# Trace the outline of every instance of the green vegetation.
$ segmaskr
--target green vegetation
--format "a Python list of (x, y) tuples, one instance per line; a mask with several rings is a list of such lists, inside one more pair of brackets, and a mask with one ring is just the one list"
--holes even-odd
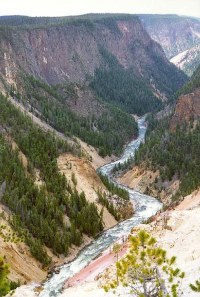
[[(145, 167), (154, 171), (159, 170), (160, 172), (160, 179), (159, 177), (156, 182), (159, 186), (163, 181), (170, 181), (174, 179), (179, 179), (180, 183), (179, 190), (173, 198), (175, 200), (182, 196), (186, 196), (199, 187), (200, 183), (199, 177), (200, 173), (200, 161), (199, 157), (200, 137), (200, 123), (183, 123), (175, 129), (177, 131), (171, 131), (169, 126), (170, 124), (171, 117), (169, 116), (161, 120), (157, 120), (152, 117), (148, 117), (149, 125), (148, 131), (146, 135), (146, 139), (145, 144), (142, 144), (135, 155), (135, 165), (143, 164)], [(200, 86), (200, 66), (194, 74), (190, 81), (180, 90), (179, 95), (191, 92), (196, 88)]]
[(176, 257), (167, 258), (166, 251), (157, 246), (156, 240), (145, 231), (141, 230), (137, 235), (130, 238), (131, 249), (130, 250), (126, 257), (116, 263), (117, 272), (116, 273), (117, 278), (110, 283), (104, 286), (105, 291), (116, 288), (119, 284), (126, 287), (130, 287), (131, 293), (134, 296), (142, 297), (159, 296), (168, 296), (179, 297), (179, 281), (184, 278), (184, 273), (179, 270), (175, 265)]
[(200, 86), (200, 64), (199, 67), (196, 69), (188, 83), (185, 84), (176, 94), (176, 98), (182, 94), (187, 94), (192, 92), (195, 88), (199, 88)]
[(20, 286), (20, 281), (18, 280), (17, 282), (13, 281), (11, 281), (8, 279), (9, 271), (9, 265), (5, 263), (5, 262), (4, 258), (0, 256), (0, 297), (4, 296), (9, 292), (12, 290), (13, 290)]
[[(16, 243), (21, 242), (21, 239), (17, 236), (15, 232), (14, 232), (9, 228), (5, 227), (7, 226), (3, 224), (1, 225), (0, 226), (0, 236), (3, 240), (5, 242), (9, 242)], [(5, 218), (4, 213), (3, 211), (1, 214), (3, 218)]]
[[(135, 121), (131, 116), (112, 106), (106, 104), (104, 112), (98, 116), (91, 115), (90, 117), (81, 117), (72, 112), (66, 105), (66, 100), (59, 90), (59, 86), (51, 87), (29, 75), (28, 77), (24, 77), (26, 99), (23, 100), (26, 105), (30, 100), (32, 107), (32, 111), (35, 107), (40, 112), (44, 119), (46, 121), (59, 131), (68, 136), (76, 136), (78, 137), (87, 143), (99, 149), (99, 154), (103, 156), (114, 154), (119, 155), (122, 151), (124, 143), (130, 140), (135, 135), (137, 135), (137, 125)], [(65, 87), (65, 95), (73, 99), (76, 95), (74, 90), (75, 86), (71, 85)], [(15, 95), (20, 99), (21, 98), (20, 94)], [(13, 89), (11, 89), (11, 95), (14, 94)]]
[(195, 284), (190, 284), (190, 289), (191, 287), (192, 291), (196, 292), (200, 292), (200, 281), (198, 280), (196, 280)]
[(121, 249), (121, 245), (118, 243), (114, 243), (112, 250), (112, 252), (116, 255), (116, 259), (118, 262), (119, 254), (119, 253)]
[(113, 183), (108, 177), (99, 172), (99, 175), (103, 183), (109, 191), (110, 192), (113, 194), (115, 194), (122, 198), (122, 199), (129, 200), (129, 196), (128, 191), (118, 186), (116, 185), (118, 184)]
[[(63, 254), (67, 255), (68, 249), (72, 243), (77, 245), (81, 244), (83, 232), (91, 236), (96, 236), (99, 232), (103, 230), (102, 215), (98, 213), (96, 206), (92, 203), (87, 202), (84, 193), (78, 194), (77, 190), (71, 188), (64, 175), (61, 174), (58, 169), (56, 159), (61, 152), (67, 151), (72, 152), (77, 149), (58, 139), (50, 133), (45, 133), (32, 123), (30, 119), (24, 115), (13, 106), (1, 95), (0, 98), (0, 123), (1, 131), (11, 136), (15, 141), (20, 149), (28, 158), (29, 164), (26, 172), (20, 158), (17, 150), (14, 151), (1, 134), (0, 139), (0, 184), (6, 181), (6, 189), (1, 201), (11, 209), (15, 215), (13, 217), (12, 224), (19, 234), (31, 248), (32, 254), (45, 266), (49, 264), (50, 260), (43, 246), (45, 245), (51, 248), (55, 254)], [(44, 185), (39, 188), (34, 184), (34, 167), (39, 169)], [(64, 219), (67, 215), (70, 220), (70, 224), (66, 223)]]
[(132, 169), (131, 168), (134, 163), (134, 156), (130, 156), (124, 163), (120, 163), (120, 162), (114, 166), (112, 170), (112, 174), (114, 174), (120, 171), (120, 172), (124, 172), (126, 170)]
[(100, 52), (108, 68), (107, 70), (99, 68), (95, 72), (95, 76), (90, 85), (95, 91), (100, 98), (107, 102), (114, 104), (119, 107), (126, 112), (141, 115), (145, 114), (147, 112), (159, 110), (163, 106), (162, 102), (155, 97), (152, 92), (149, 86), (145, 83), (143, 79), (137, 78), (136, 77), (132, 69), (126, 70), (120, 65), (115, 56), (110, 53), (105, 49), (101, 47)]
[[(107, 189), (110, 193), (109, 195), (99, 189), (98, 189), (97, 193), (99, 202), (108, 209), (108, 210), (115, 218), (118, 221), (125, 218), (119, 207), (117, 207), (117, 205), (119, 201), (117, 203), (117, 200), (123, 200), (119, 203), (121, 204), (122, 202), (122, 204), (128, 201), (129, 199), (129, 195), (128, 191), (120, 187), (115, 183), (110, 180), (109, 177), (106, 176), (100, 172), (98, 172), (98, 174), (101, 179), (101, 180)], [(118, 196), (114, 198), (115, 202), (113, 202), (111, 198), (112, 198), (110, 194)], [(116, 206), (115, 204), (116, 201)]]
[(69, 24), (76, 25), (80, 25), (78, 26), (84, 25), (90, 27), (91, 29), (94, 28), (95, 24), (102, 23), (107, 25), (111, 29), (115, 29), (113, 26), (113, 22), (117, 20), (122, 20), (137, 19), (137, 17), (133, 15), (125, 14), (85, 14), (87, 15), (76, 16), (54, 17), (39, 17), (17, 16), (1, 16), (0, 19), (0, 26), (4, 27), (8, 27), (29, 28), (43, 28), (51, 26), (65, 25)]
[(5, 264), (4, 258), (0, 257), (0, 296), (5, 296), (10, 290), (10, 281), (8, 279), (9, 269), (7, 264)]
[(114, 205), (113, 202), (109, 200), (109, 197), (107, 197), (106, 193), (101, 191), (102, 190), (98, 190), (97, 192), (98, 198), (99, 203), (100, 203), (107, 208), (109, 212), (113, 215), (116, 220), (118, 221), (122, 218), (121, 214)]
[(200, 173), (200, 161), (199, 157), (200, 137), (200, 124), (197, 124), (196, 127), (190, 127), (183, 125), (177, 128), (175, 132), (171, 132), (169, 129), (169, 118), (158, 122), (157, 126), (150, 134), (147, 138), (145, 144), (142, 144), (140, 148), (136, 153), (135, 158), (135, 164), (142, 164), (154, 171), (159, 170), (160, 172), (160, 177), (162, 181), (168, 180), (169, 181), (176, 177), (181, 181), (179, 191), (173, 199), (190, 194), (191, 192), (199, 187), (200, 183), (199, 177)]

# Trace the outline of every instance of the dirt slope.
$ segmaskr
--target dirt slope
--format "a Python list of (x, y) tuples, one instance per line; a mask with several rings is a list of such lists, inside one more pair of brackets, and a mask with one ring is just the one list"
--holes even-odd
[(24, 243), (20, 241), (20, 239), (13, 231), (10, 225), (7, 220), (8, 220), (10, 213), (8, 209), (4, 206), (0, 204), (0, 255), (4, 255), (6, 260), (10, 266), (10, 274), (9, 278), (15, 281), (20, 280), (21, 283), (33, 281), (37, 282), (42, 281), (46, 278), (47, 272), (42, 269), (42, 265), (31, 256), (29, 249)]
[[(62, 173), (64, 173), (68, 180), (72, 180), (72, 174), (74, 174), (77, 181), (77, 189), (79, 193), (84, 191), (88, 200), (97, 204), (99, 211), (102, 209), (102, 205), (98, 204), (97, 201), (98, 196), (97, 196), (96, 192), (98, 188), (106, 190), (97, 174), (95, 170), (89, 161), (85, 159), (81, 159), (69, 154), (62, 154), (57, 161), (59, 169)], [(105, 208), (103, 218), (105, 224), (105, 228), (109, 228), (117, 223), (113, 216)], [(72, 185), (74, 183), (71, 181)]]

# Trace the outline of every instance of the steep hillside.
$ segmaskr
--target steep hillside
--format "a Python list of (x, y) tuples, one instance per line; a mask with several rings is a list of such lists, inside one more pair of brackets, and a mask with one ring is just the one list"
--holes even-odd
[(199, 64), (196, 70), (193, 74), (192, 78), (176, 93), (176, 96), (184, 94), (188, 94), (193, 92), (196, 89), (200, 87), (200, 66)]
[(197, 123), (200, 117), (200, 65), (194, 73), (190, 81), (181, 89), (177, 92), (178, 99), (176, 103), (175, 109), (172, 117), (170, 120), (170, 128), (171, 130), (175, 130), (178, 125), (180, 126), (181, 124), (186, 123), (186, 124), (190, 122)]
[(183, 124), (185, 121), (185, 123), (189, 123), (191, 121), (198, 121), (200, 117), (200, 88), (196, 88), (192, 93), (184, 94), (186, 95), (181, 95), (178, 99), (172, 119), (170, 121), (170, 130), (175, 130), (177, 126)]
[(162, 119), (157, 119), (151, 120), (149, 132), (147, 135), (145, 144), (142, 145), (136, 154), (135, 163), (138, 167), (134, 167), (130, 172), (126, 173), (122, 180), (126, 184), (131, 185), (138, 189), (158, 196), (166, 205), (178, 201), (183, 197), (199, 187), (200, 183), (199, 177), (200, 171), (199, 155), (200, 139), (200, 77), (200, 67), (198, 67), (191, 79), (179, 92), (179, 96), (173, 113)]
[(153, 39), (157, 41), (163, 48), (168, 58), (171, 58), (182, 52), (191, 48), (200, 43), (200, 20), (190, 17), (181, 16), (175, 15), (150, 15), (140, 15), (139, 16), (147, 31)]
[[(116, 224), (115, 216), (118, 220), (124, 217), (119, 214), (118, 203), (126, 210), (125, 218), (129, 209), (129, 217), (133, 212), (132, 203), (108, 191), (92, 166), (90, 161), (83, 156), (80, 147), (76, 142), (64, 137), (50, 129), (46, 133), (27, 116), (21, 112), (2, 95), (0, 95), (0, 194), (1, 224), (0, 240), (1, 244), (0, 253), (4, 253), (11, 266), (11, 276), (14, 280), (19, 279), (23, 282), (33, 280), (42, 280), (46, 275), (45, 269), (51, 265), (60, 264), (76, 255), (79, 250), (101, 231)], [(98, 197), (98, 190), (104, 194), (105, 200), (102, 204)], [(34, 269), (29, 269), (29, 265), (35, 265)], [(116, 204), (112, 203), (114, 195)], [(36, 260), (32, 259), (31, 254)]]
[[(119, 155), (122, 151), (123, 145), (133, 137), (137, 136), (137, 128), (134, 119), (126, 113), (141, 115), (149, 111), (153, 112), (160, 109), (167, 100), (186, 80), (186, 76), (167, 60), (161, 47), (149, 37), (137, 17), (130, 15), (87, 15), (80, 17), (72, 18), (68, 17), (60, 18), (5, 17), (0, 19), (0, 87), (8, 92), (17, 99), (28, 105), (39, 116), (46, 120), (59, 131), (69, 135), (74, 135), (98, 149), (99, 154), (103, 156), (114, 154)], [(120, 128), (121, 135), (117, 135)]]
[(199, 64), (199, 56), (200, 34), (200, 20), (195, 18), (182, 16), (172, 15), (139, 15), (140, 18), (151, 38), (156, 41), (161, 45), (165, 52), (168, 58), (176, 65), (186, 73), (191, 76), (193, 72)]
[(1, 204), (0, 205), (0, 248), (0, 255), (4, 256), (5, 261), (9, 264), (9, 271), (10, 269), (9, 279), (16, 282), (18, 281), (22, 284), (33, 281), (37, 282), (42, 281), (46, 278), (47, 272), (42, 268), (42, 264), (40, 262), (33, 258), (27, 245), (21, 239), (17, 234), (10, 223), (9, 224), (9, 219), (11, 219), (11, 212), (8, 208)]
[[(59, 131), (69, 136), (75, 136), (97, 148), (100, 155), (104, 156), (114, 154), (118, 155), (122, 150), (123, 146), (128, 140), (137, 135), (137, 126), (134, 118), (117, 108), (101, 101), (96, 98), (93, 101), (93, 93), (84, 87), (78, 86), (74, 86), (75, 92), (72, 85), (52, 87), (36, 79), (32, 76), (23, 76), (23, 81), (21, 89), (21, 93), (11, 90), (10, 94), (18, 101), (19, 101), (38, 116), (50, 124)], [(123, 135), (118, 135), (119, 128), (121, 129)]]
[[(15, 78), (19, 66), (27, 73), (32, 74), (42, 79), (51, 84), (55, 84), (68, 81), (73, 82), (84, 82), (88, 75), (93, 75), (96, 69), (105, 66), (106, 61), (101, 49), (106, 50), (117, 59), (117, 60), (125, 69), (134, 68), (137, 75), (144, 74), (144, 64), (147, 67), (155, 63), (155, 55), (161, 59), (161, 63), (164, 63), (166, 67), (170, 69), (170, 65), (165, 58), (160, 46), (153, 42), (147, 33), (143, 28), (138, 18), (130, 15), (110, 15), (103, 15), (98, 17), (94, 15), (83, 19), (76, 18), (71, 21), (67, 21), (62, 24), (55, 24), (53, 17), (50, 24), (45, 24), (45, 19), (41, 18), (39, 23), (37, 18), (33, 20), (36, 26), (26, 26), (26, 20), (23, 26), (17, 27), (12, 25), (5, 27), (1, 24), (1, 46), (4, 64), (2, 62), (1, 69), (3, 75), (9, 75), (9, 71), (13, 66), (9, 79)], [(173, 83), (168, 76), (169, 81), (168, 84)], [(159, 71), (158, 65), (154, 71)], [(171, 66), (172, 71), (177, 71)]]
[[(5, 18), (0, 27), (1, 43), (1, 58), (2, 62), (0, 66), (2, 79), (10, 83), (18, 84), (20, 71), (33, 76), (49, 84), (53, 85), (69, 83), (76, 83), (86, 86), (90, 85), (101, 98), (107, 101), (111, 101), (121, 107), (133, 113), (143, 113), (151, 109), (153, 103), (153, 109), (160, 107), (158, 97), (164, 99), (169, 96), (179, 87), (184, 83), (185, 79), (184, 75), (168, 62), (160, 46), (152, 40), (142, 26), (138, 18), (130, 15), (92, 15), (79, 18), (42, 19), (22, 18), (22, 24), (17, 26), (12, 17), (8, 19), (5, 26)], [(142, 110), (137, 110), (138, 102), (141, 106), (148, 98), (149, 102), (148, 106)], [(120, 93), (112, 91), (116, 88), (120, 90)], [(124, 83), (131, 85), (128, 89)], [(136, 98), (140, 96), (140, 101)], [(109, 76), (110, 80), (106, 83)]]
[(176, 65), (176, 66), (182, 70), (189, 76), (191, 76), (197, 67), (200, 63), (200, 44), (199, 44), (195, 46), (183, 52), (182, 52), (170, 59), (170, 61)]

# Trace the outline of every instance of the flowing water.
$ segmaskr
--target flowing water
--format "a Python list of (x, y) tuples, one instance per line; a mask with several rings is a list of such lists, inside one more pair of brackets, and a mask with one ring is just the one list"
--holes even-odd
[[(107, 248), (114, 242), (115, 242), (124, 235), (128, 235), (132, 228), (156, 213), (160, 209), (162, 205), (154, 198), (140, 193), (120, 185), (121, 187), (126, 188), (129, 193), (130, 198), (136, 206), (136, 210), (132, 218), (129, 219), (118, 224), (112, 228), (106, 231), (99, 237), (90, 244), (90, 245), (83, 249), (76, 259), (70, 263), (64, 265), (60, 267), (60, 271), (58, 274), (54, 274), (44, 285), (44, 290), (40, 293), (40, 297), (54, 297), (59, 295), (66, 280), (74, 275), (89, 264), (89, 263), (103, 251)], [(118, 161), (108, 164), (98, 169), (101, 172), (111, 178), (111, 171), (116, 164), (120, 163), (124, 163), (130, 156), (134, 156), (134, 151), (139, 148), (140, 143), (144, 141), (146, 130), (145, 118), (143, 117), (138, 120), (139, 135), (137, 139), (129, 143), (124, 151), (123, 155), (121, 157)]]

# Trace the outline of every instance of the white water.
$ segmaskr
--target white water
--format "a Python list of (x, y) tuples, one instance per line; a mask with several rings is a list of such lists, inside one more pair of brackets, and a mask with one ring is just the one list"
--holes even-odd
[[(120, 186), (127, 189), (129, 193), (131, 201), (132, 199), (136, 205), (136, 211), (133, 216), (133, 217), (127, 220), (120, 223), (114, 227), (106, 231), (96, 240), (84, 249), (83, 249), (79, 255), (75, 260), (68, 264), (61, 266), (59, 274), (54, 274), (44, 285), (44, 290), (40, 293), (39, 297), (54, 297), (59, 295), (66, 280), (74, 275), (89, 264), (92, 260), (113, 243), (124, 235), (128, 235), (131, 229), (143, 221), (156, 213), (160, 209), (162, 205), (154, 198), (140, 193), (123, 186)], [(139, 137), (131, 142), (126, 148), (122, 156), (118, 161), (108, 164), (104, 166), (99, 169), (103, 174), (110, 176), (110, 173), (115, 164), (125, 162), (129, 157), (134, 155), (135, 150), (139, 147), (140, 143), (144, 141), (146, 131), (145, 118), (138, 119)]]

